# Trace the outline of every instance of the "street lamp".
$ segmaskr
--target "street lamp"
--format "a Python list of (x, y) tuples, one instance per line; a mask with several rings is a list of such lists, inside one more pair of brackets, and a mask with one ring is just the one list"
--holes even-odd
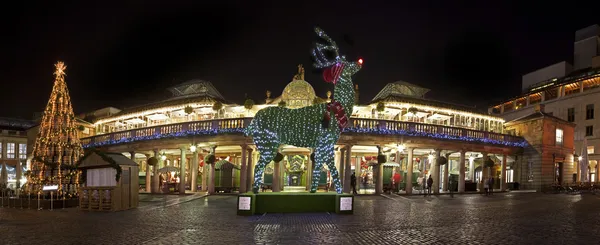
[(195, 145), (191, 145), (190, 147), (190, 151), (193, 153), (196, 151), (197, 147)]
[(165, 154), (164, 153), (161, 155), (161, 160), (163, 161), (167, 159), (165, 158), (167, 158)]
[(582, 161), (582, 156), (579, 156), (578, 159), (580, 161)]

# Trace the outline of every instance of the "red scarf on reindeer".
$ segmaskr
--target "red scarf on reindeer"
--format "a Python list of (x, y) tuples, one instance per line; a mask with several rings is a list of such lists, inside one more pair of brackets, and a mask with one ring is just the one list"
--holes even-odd
[[(327, 104), (325, 114), (324, 112), (325, 125), (329, 125), (329, 122), (331, 118), (331, 113), (333, 113), (338, 123), (340, 130), (347, 126), (348, 120), (348, 116), (347, 116), (343, 107), (340, 103), (333, 100)], [(323, 75), (324, 80), (331, 83), (335, 86), (342, 72), (344, 67), (344, 63), (336, 63), (336, 64), (324, 70)]]

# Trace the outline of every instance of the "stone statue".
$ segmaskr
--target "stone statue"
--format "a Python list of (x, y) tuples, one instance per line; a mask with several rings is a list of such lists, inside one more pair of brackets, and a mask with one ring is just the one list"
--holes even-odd
[(298, 67), (298, 71), (296, 75), (294, 76), (293, 80), (304, 80), (304, 75), (305, 71), (302, 64), (299, 64)]

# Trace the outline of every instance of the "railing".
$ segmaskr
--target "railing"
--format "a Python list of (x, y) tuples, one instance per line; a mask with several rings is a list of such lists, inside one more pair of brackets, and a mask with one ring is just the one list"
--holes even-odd
[[(401, 135), (466, 141), (522, 147), (527, 144), (523, 138), (511, 135), (453, 127), (439, 125), (410, 122), (386, 120), (351, 118), (348, 127), (344, 129), (343, 133), (355, 133), (393, 135)], [(196, 135), (241, 134), (248, 124), (251, 122), (252, 118), (237, 118), (233, 119), (219, 119), (203, 121), (196, 121), (142, 128), (94, 136), (81, 139), (81, 143), (86, 147), (109, 145), (138, 141), (177, 137), (184, 137)]]
[(114, 202), (120, 200), (116, 196), (115, 187), (82, 187), (80, 192), (81, 194), (79, 198), (80, 202), (79, 206), (81, 210), (100, 211), (115, 211), (115, 207)]

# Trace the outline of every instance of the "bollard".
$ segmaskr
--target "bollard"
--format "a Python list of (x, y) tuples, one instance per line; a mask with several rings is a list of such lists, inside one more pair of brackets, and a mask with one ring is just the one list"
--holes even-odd
[(51, 196), (51, 200), (50, 198), (51, 203), (51, 207), (50, 211), (54, 210), (53, 209), (53, 192), (50, 192)]
[(30, 209), (31, 205), (31, 193), (28, 193), (28, 209)]
[(38, 209), (36, 210), (42, 210), (42, 208), (40, 206), (40, 194), (38, 191), (38, 202), (37, 200)]
[(22, 199), (23, 198), (19, 197), (20, 203), (21, 208), (19, 209), (23, 209), (23, 204)]
[(63, 196), (63, 205), (62, 209), (65, 209), (65, 196)]

